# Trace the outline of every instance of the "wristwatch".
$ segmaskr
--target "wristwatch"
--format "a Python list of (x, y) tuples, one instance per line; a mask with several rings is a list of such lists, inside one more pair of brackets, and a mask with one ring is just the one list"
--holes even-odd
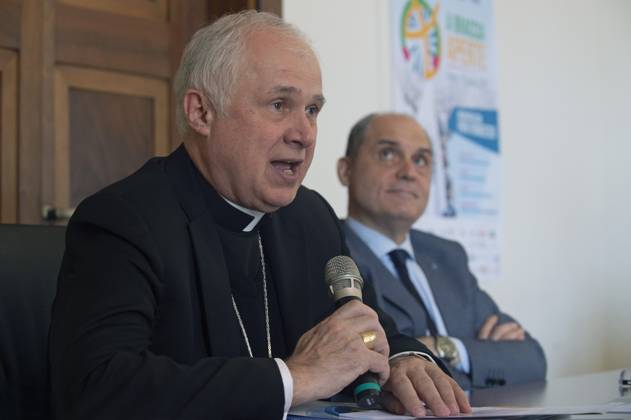
[(435, 336), (435, 346), (438, 356), (453, 367), (459, 366), (460, 360), (458, 350), (455, 344), (452, 339), (446, 336)]

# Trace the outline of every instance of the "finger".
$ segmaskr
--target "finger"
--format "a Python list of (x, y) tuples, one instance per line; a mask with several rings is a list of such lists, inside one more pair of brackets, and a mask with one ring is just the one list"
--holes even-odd
[[(427, 407), (432, 410), (433, 414), (440, 417), (449, 415), (451, 411), (450, 407), (445, 403), (441, 394), (438, 389), (438, 386), (443, 387), (443, 385), (435, 382), (438, 377), (437, 373), (432, 372), (432, 375), (426, 373), (423, 375), (415, 374), (412, 381), (418, 395), (422, 401), (424, 401)], [(431, 372), (433, 368), (437, 369), (442, 377), (447, 378), (447, 377), (436, 365), (425, 367)], [(419, 371), (415, 371), (416, 374)]]
[(336, 310), (331, 316), (336, 318), (343, 319), (349, 319), (367, 316), (373, 318), (378, 319), (377, 313), (371, 308), (367, 305), (363, 303), (359, 300), (351, 300), (340, 307), (336, 309)]
[(404, 411), (410, 413), (416, 417), (424, 417), (426, 414), (426, 410), (424, 405), (420, 399), (418, 394), (408, 376), (400, 370), (394, 370), (391, 375), (389, 381), (385, 384), (384, 388), (392, 393), (404, 407)]
[(404, 415), (406, 412), (405, 408), (401, 402), (391, 393), (387, 391), (383, 391), (380, 397), (381, 403), (386, 410), (398, 415)]
[(354, 300), (345, 304), (328, 317), (327, 316), (327, 321), (333, 323), (343, 322), (353, 326), (353, 329), (359, 333), (366, 331), (375, 330), (380, 324), (378, 314), (371, 308), (359, 301)]
[(453, 380), (454, 391), (455, 397), (461, 414), (462, 413), (472, 413), (472, 409), (468, 398), (466, 394), (462, 388)]
[(519, 325), (518, 327), (509, 331), (508, 331), (502, 335), (499, 339), (499, 340), (508, 341), (520, 341), (524, 340), (525, 336), (523, 328), (522, 329)]
[[(354, 342), (357, 341), (363, 346), (368, 348), (384, 356), (388, 357), (390, 352), (388, 339), (383, 328), (377, 319), (372, 320), (372, 319), (361, 318), (356, 320), (346, 320), (338, 326), (341, 330), (345, 331), (350, 340)], [(375, 338), (371, 343), (367, 344), (363, 339), (362, 335), (368, 333), (374, 333)]]
[[(388, 357), (390, 352), (389, 345), (385, 332), (380, 324), (374, 324), (372, 323), (360, 326), (345, 323), (337, 326), (339, 329), (338, 334), (345, 336), (339, 339), (348, 343), (352, 350), (358, 350), (362, 348), (366, 348), (375, 352), (383, 356)], [(363, 335), (368, 335), (369, 333), (373, 335), (375, 339), (367, 343), (364, 339)]]
[(372, 351), (376, 352), (385, 357), (388, 358), (390, 354), (389, 342), (388, 341), (384, 331), (382, 330), (377, 332), (377, 337), (372, 347)]
[(432, 379), (444, 404), (448, 407), (451, 415), (455, 415), (460, 412), (458, 403), (455, 396), (453, 380), (445, 374), (437, 367), (436, 368), (429, 370), (429, 375)]
[(390, 365), (387, 357), (384, 356), (373, 351), (365, 350), (364, 351), (366, 354), (357, 355), (364, 360), (365, 365), (360, 373), (364, 372), (369, 371), (378, 375), (380, 385), (384, 385), (390, 377)]
[(447, 376), (438, 368), (436, 368), (437, 373), (432, 373), (431, 376), (440, 376), (434, 379), (440, 394), (447, 405), (450, 409), (452, 415), (456, 415), (460, 413), (471, 413), (471, 407), (467, 397), (464, 391), (453, 378)]
[(364, 344), (371, 350), (374, 346), (374, 342), (376, 341), (377, 335), (375, 331), (369, 330), (364, 332), (360, 333), (360, 337), (361, 337)]
[(478, 334), (478, 339), (483, 340), (484, 340), (488, 339), (490, 334), (498, 320), (498, 319), (497, 315), (490, 315), (486, 320), (480, 329), (480, 330)]
[(507, 322), (505, 323), (496, 325), (490, 335), (489, 339), (495, 341), (502, 339), (505, 335), (509, 334), (519, 326), (514, 322)]
[(355, 332), (355, 334), (359, 334), (366, 331), (376, 331), (381, 330), (383, 333), (383, 329), (378, 319), (379, 318), (368, 316), (359, 316), (354, 318), (344, 319), (335, 319), (334, 322), (339, 323), (346, 325), (347, 329)]
[[(389, 356), (389, 344), (384, 330), (380, 323), (377, 315), (372, 309), (358, 302), (349, 302), (335, 312), (318, 325), (318, 333), (320, 336), (320, 341), (325, 341), (329, 337), (339, 343), (350, 346), (352, 350), (356, 350), (360, 347), (365, 347), (361, 334), (367, 332), (374, 332), (376, 337), (372, 345), (373, 350), (385, 356)], [(345, 311), (346, 306), (353, 307)]]
[(490, 339), (494, 341), (505, 340), (514, 333), (517, 333), (521, 328), (517, 323), (513, 322), (507, 322), (507, 323), (496, 325), (491, 334)]

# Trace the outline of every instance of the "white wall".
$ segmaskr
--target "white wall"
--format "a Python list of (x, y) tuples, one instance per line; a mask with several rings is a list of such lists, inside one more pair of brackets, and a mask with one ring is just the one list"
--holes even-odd
[[(499, 106), (503, 164), (502, 232), (503, 281), (482, 284), (506, 311), (518, 318), (543, 344), (549, 360), (549, 378), (631, 365), (631, 170), (627, 165), (631, 159), (631, 0), (504, 0), (494, 2), (499, 70)], [(286, 19), (302, 28), (312, 39), (321, 59), (327, 104), (321, 117), (316, 158), (305, 183), (326, 196), (340, 216), (346, 215), (346, 192), (335, 179), (335, 160), (342, 155), (349, 127), (367, 112), (389, 108), (389, 88), (388, 2), (383, 0), (284, 0), (283, 12)]]
[(335, 174), (337, 158), (344, 154), (347, 135), (353, 123), (363, 116), (376, 110), (386, 110), (389, 106), (389, 69), (387, 43), (387, 5), (384, 1), (283, 0), (283, 17), (303, 30), (313, 42), (321, 63), (326, 104), (319, 118), (318, 142), (313, 163), (304, 184), (323, 193), (340, 216), (346, 213), (346, 191), (339, 183)]

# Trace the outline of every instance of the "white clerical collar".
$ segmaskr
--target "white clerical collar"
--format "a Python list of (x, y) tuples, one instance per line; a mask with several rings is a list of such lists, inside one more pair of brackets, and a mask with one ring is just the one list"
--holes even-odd
[(246, 208), (234, 203), (226, 198), (220, 195), (225, 201), (233, 207), (240, 211), (253, 217), (253, 219), (248, 225), (244, 227), (242, 231), (249, 232), (253, 230), (265, 214), (265, 213), (259, 211)]

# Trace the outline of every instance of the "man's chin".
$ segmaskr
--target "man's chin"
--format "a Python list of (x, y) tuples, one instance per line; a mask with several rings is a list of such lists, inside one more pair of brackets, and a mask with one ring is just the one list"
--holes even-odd
[(273, 193), (265, 196), (260, 205), (266, 209), (264, 210), (259, 210), (267, 213), (275, 211), (283, 207), (287, 206), (293, 202), (296, 196), (297, 192), (297, 188), (290, 190), (285, 190)]
[(403, 225), (409, 225), (410, 227), (418, 220), (422, 213), (415, 211), (401, 211), (399, 208), (398, 211), (394, 211), (389, 214), (389, 219), (393, 222)]

